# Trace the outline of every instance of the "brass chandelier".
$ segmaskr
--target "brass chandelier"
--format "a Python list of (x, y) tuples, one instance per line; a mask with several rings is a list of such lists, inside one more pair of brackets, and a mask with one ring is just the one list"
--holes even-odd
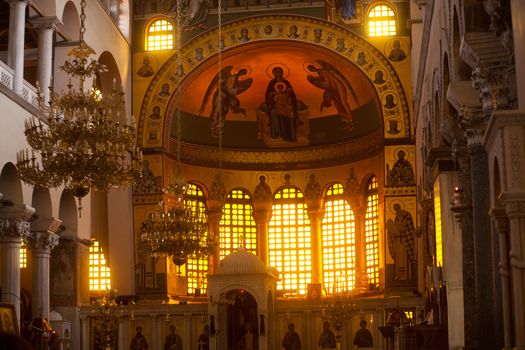
[[(136, 134), (133, 126), (118, 121), (126, 118), (124, 92), (116, 88), (115, 84), (110, 94), (102, 94), (96, 89), (98, 73), (107, 71), (107, 67), (89, 56), (96, 54), (84, 41), (86, 1), (82, 0), (81, 7), (80, 44), (68, 53), (69, 57), (61, 68), (69, 77), (68, 90), (60, 94), (55, 92), (50, 85), (50, 99), (46, 102), (39, 90), (39, 109), (47, 117), (45, 123), (34, 117), (26, 121), (25, 130), (26, 139), (32, 150), (20, 150), (17, 155), (17, 166), (22, 180), (29, 185), (49, 188), (63, 185), (73, 193), (79, 200), (92, 190), (105, 190), (130, 184), (141, 172), (141, 153), (135, 145)], [(93, 79), (93, 88), (87, 87), (88, 79)], [(73, 86), (72, 79), (79, 82), (77, 86)]]
[[(175, 91), (177, 143), (176, 156), (176, 176), (170, 178), (168, 187), (163, 190), (168, 202), (160, 201), (156, 210), (148, 215), (147, 219), (141, 225), (138, 244), (139, 257), (143, 260), (146, 255), (170, 257), (175, 265), (180, 266), (185, 264), (188, 259), (200, 259), (208, 256), (213, 252), (214, 242), (209, 238), (207, 216), (205, 210), (198, 205), (193, 205), (186, 197), (189, 185), (186, 180), (181, 174), (181, 117), (180, 107), (181, 97), (180, 81)], [(182, 13), (181, 0), (177, 0), (176, 34), (177, 40), (176, 54), (177, 58), (177, 67), (182, 65), (182, 51), (181, 35)]]

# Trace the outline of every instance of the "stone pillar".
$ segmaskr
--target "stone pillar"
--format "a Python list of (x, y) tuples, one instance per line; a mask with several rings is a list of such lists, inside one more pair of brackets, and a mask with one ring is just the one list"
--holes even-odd
[(266, 265), (269, 266), (268, 245), (268, 224), (271, 218), (271, 214), (273, 198), (271, 189), (266, 182), (266, 176), (259, 176), (259, 183), (255, 188), (253, 195), (253, 205), (254, 209), (253, 213), (253, 217), (256, 223), (257, 243), (257, 254)]
[(13, 90), (17, 93), (21, 93), (23, 84), (24, 62), (24, 47), (25, 25), (25, 15), (26, 7), (29, 3), (29, 0), (8, 0), (10, 7), (9, 29), (8, 48), (8, 66), (12, 68), (14, 72)]
[(60, 229), (62, 221), (54, 218), (38, 218), (31, 223), (31, 229), (28, 241), (31, 249), (33, 264), (32, 278), (33, 282), (32, 304), (32, 315), (33, 319), (37, 317), (43, 317), (49, 320), (50, 308), (50, 260), (51, 250), (58, 245), (59, 239), (57, 233)]
[(268, 208), (266, 204), (262, 204), (260, 203), (257, 205), (254, 203), (255, 208), (252, 215), (256, 224), (257, 240), (257, 254), (261, 259), (268, 267), (269, 263), (268, 242), (268, 225), (271, 218), (271, 203), (269, 203), (270, 208)]
[(157, 337), (158, 331), (157, 318), (157, 314), (151, 314), (149, 315), (150, 319), (150, 333), (151, 335), (149, 340), (148, 343), (150, 345), (151, 349), (160, 349), (161, 343), (162, 341), (158, 335)]
[(525, 193), (503, 193), (501, 196), (505, 207), (505, 211), (509, 220), (510, 228), (510, 240), (509, 244), (510, 258), (510, 271), (512, 283), (512, 297), (513, 305), (510, 307), (514, 314), (514, 325), (515, 345), (514, 350), (525, 350), (525, 238), (523, 233), (525, 232)]
[(322, 239), (322, 222), (324, 214), (323, 210), (319, 208), (313, 209), (308, 209), (307, 213), (310, 220), (311, 228), (311, 237), (312, 279), (312, 284), (322, 284), (323, 280), (323, 273), (322, 262), (323, 258)]
[(90, 342), (90, 335), (89, 328), (90, 318), (86, 315), (82, 315), (81, 317), (80, 315), (81, 327), (81, 337), (80, 335), (81, 341), (81, 350), (86, 350), (91, 348), (89, 346)]
[(477, 313), (475, 263), (473, 222), (471, 205), (472, 201), (471, 191), (472, 191), (470, 163), (466, 141), (455, 139), (453, 145), (453, 153), (459, 165), (458, 179), (459, 187), (464, 190), (464, 199), (465, 205), (460, 225), (461, 229), (462, 251), (462, 261), (464, 320), (464, 337), (465, 341), (464, 350), (473, 350), (477, 348), (478, 336), (477, 332), (479, 319)]
[(502, 312), (503, 326), (504, 350), (511, 350), (512, 346), (512, 320), (511, 301), (510, 280), (508, 246), (509, 223), (507, 218), (503, 209), (492, 209), (490, 212), (494, 225), (498, 232), (499, 236), (499, 249), (500, 253), (499, 272), (501, 282)]
[(223, 179), (222, 172), (216, 173), (211, 185), (209, 194), (209, 198), (207, 202), (208, 211), (209, 237), (212, 238), (215, 245), (212, 254), (209, 259), (209, 273), (215, 273), (218, 271), (220, 260), (220, 223), (222, 216), (222, 209), (227, 196), (226, 188)]
[(14, 305), (16, 312), (17, 322), (20, 322), (20, 247), (22, 242), (29, 234), (30, 221), (35, 211), (34, 208), (24, 205), (8, 205), (0, 207), (0, 243), (2, 247), (2, 301)]
[(191, 344), (194, 338), (192, 336), (192, 314), (190, 313), (185, 313), (184, 316), (184, 334), (182, 335), (183, 343), (183, 350), (191, 350), (192, 348), (192, 344)]
[(31, 20), (33, 27), (39, 31), (38, 44), (38, 56), (37, 79), (38, 84), (45, 101), (49, 101), (50, 92), (49, 88), (52, 84), (53, 64), (53, 37), (59, 20), (53, 16), (49, 17), (38, 17)]
[(315, 174), (311, 173), (309, 176), (308, 182), (305, 187), (304, 195), (307, 208), (307, 213), (310, 220), (311, 232), (312, 284), (315, 285), (322, 285), (323, 279), (323, 267), (322, 230), (322, 222), (324, 215), (321, 199), (322, 199), (322, 191), (320, 185), (316, 179)]
[(209, 234), (212, 238), (214, 243), (213, 252), (209, 259), (209, 273), (217, 273), (220, 261), (220, 232), (219, 228), (222, 215), (222, 210), (219, 206), (219, 208), (210, 207), (210, 203), (208, 203), (208, 216)]
[(490, 199), (488, 167), (488, 156), (482, 142), (485, 131), (483, 127), (467, 129), (468, 151), (470, 158), (470, 168), (472, 208), (472, 224), (474, 236), (474, 246), (476, 302), (478, 313), (477, 318), (484, 321), (478, 323), (478, 337), (479, 345), (483, 344), (483, 348), (489, 349), (496, 348), (495, 339), (502, 339), (499, 334), (494, 334), (495, 326), (494, 293), (492, 240), (490, 238), (492, 234), (488, 213), (490, 209)]

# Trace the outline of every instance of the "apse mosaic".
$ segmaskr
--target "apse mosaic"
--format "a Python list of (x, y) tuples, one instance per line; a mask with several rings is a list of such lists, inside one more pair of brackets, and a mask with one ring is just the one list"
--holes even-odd
[[(182, 105), (183, 123), (182, 130), (192, 143), (216, 146), (218, 133), (222, 133), (226, 146), (237, 149), (248, 148), (262, 149), (316, 146), (331, 142), (343, 142), (361, 137), (383, 126), (385, 138), (402, 138), (410, 135), (409, 108), (400, 80), (390, 62), (405, 61), (409, 52), (406, 41), (400, 37), (387, 42), (383, 54), (371, 44), (352, 33), (332, 24), (311, 18), (284, 16), (266, 16), (252, 18), (225, 25), (223, 40), (218, 44), (216, 31), (208, 31), (186, 44), (182, 53), (182, 64), (178, 65), (175, 57), (171, 57), (158, 70), (146, 92), (142, 106), (139, 128), (143, 135), (142, 144), (147, 147), (166, 145), (166, 137), (173, 136), (173, 92), (180, 81), (183, 91)], [(223, 62), (220, 82), (218, 76), (216, 55), (219, 44), (223, 50)], [(141, 67), (145, 57), (152, 53), (135, 55), (135, 66)], [(148, 75), (151, 70), (144, 68)]]

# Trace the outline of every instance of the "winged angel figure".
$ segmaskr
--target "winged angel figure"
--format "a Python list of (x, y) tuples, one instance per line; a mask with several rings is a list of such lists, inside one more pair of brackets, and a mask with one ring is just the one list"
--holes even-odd
[(313, 65), (308, 65), (307, 68), (309, 71), (317, 74), (317, 76), (313, 75), (308, 75), (307, 78), (311, 84), (323, 90), (323, 100), (320, 107), (321, 113), (324, 107), (325, 108), (331, 107), (333, 103), (338, 113), (347, 124), (344, 129), (351, 130), (353, 127), (352, 114), (349, 99), (352, 99), (357, 105), (358, 101), (356, 93), (344, 75), (332, 65), (322, 60), (316, 60), (319, 68)]
[(240, 106), (240, 101), (236, 96), (246, 91), (253, 83), (253, 78), (248, 78), (241, 80), (239, 78), (247, 74), (248, 70), (244, 68), (237, 71), (237, 73), (233, 73), (233, 66), (225, 66), (214, 78), (209, 85), (205, 93), (199, 112), (202, 116), (206, 107), (211, 97), (212, 107), (210, 119), (211, 132), (213, 136), (218, 137), (224, 126), (224, 121), (230, 109), (233, 113), (246, 115), (245, 109)]

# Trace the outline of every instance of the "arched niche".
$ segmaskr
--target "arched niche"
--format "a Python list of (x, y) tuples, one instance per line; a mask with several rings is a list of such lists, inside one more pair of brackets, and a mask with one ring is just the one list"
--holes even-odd
[(21, 204), (24, 203), (23, 196), (22, 184), (15, 166), (13, 163), (9, 162), (4, 165), (0, 174), (0, 191), (3, 195), (3, 200), (9, 200), (15, 203)]
[[(109, 96), (114, 88), (117, 92), (122, 90), (122, 79), (119, 71), (118, 66), (112, 54), (108, 51), (104, 51), (99, 57), (98, 61), (103, 64), (107, 67), (107, 71), (97, 73), (97, 84), (103, 96)], [(126, 117), (125, 113), (121, 113), (119, 123), (126, 123)]]
[(61, 195), (59, 207), (59, 218), (62, 222), (65, 227), (63, 234), (63, 236), (78, 237), (78, 215), (76, 203), (75, 198), (71, 191), (67, 190), (64, 190)]
[(36, 187), (33, 191), (32, 200), (32, 207), (34, 207), (38, 216), (44, 218), (48, 218), (52, 217), (52, 203), (50, 194), (49, 189), (40, 187)]
[(70, 40), (74, 41), (79, 40), (80, 20), (79, 13), (75, 4), (73, 1), (69, 1), (65, 4), (62, 15), (62, 20), (64, 31)]

